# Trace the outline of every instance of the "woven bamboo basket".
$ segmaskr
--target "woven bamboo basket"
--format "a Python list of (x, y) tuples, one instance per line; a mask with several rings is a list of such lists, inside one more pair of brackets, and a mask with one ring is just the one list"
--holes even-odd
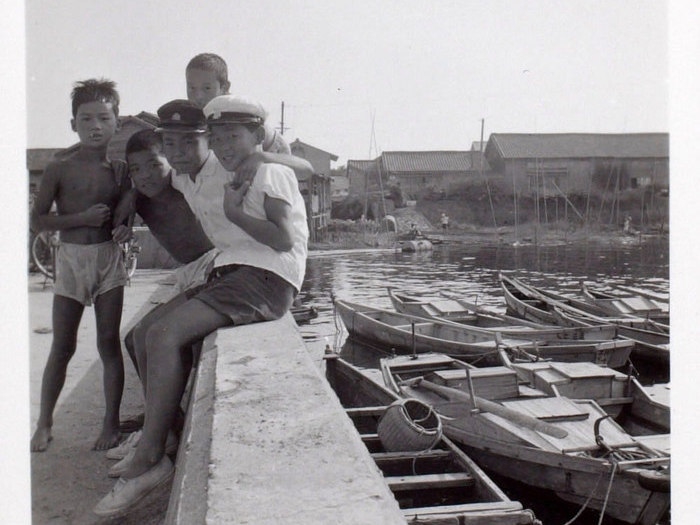
[(377, 430), (378, 436), (385, 450), (390, 452), (407, 451), (420, 451), (432, 448), (442, 436), (442, 426), (439, 417), (431, 407), (416, 399), (409, 398), (396, 401), (389, 406), (379, 421)]

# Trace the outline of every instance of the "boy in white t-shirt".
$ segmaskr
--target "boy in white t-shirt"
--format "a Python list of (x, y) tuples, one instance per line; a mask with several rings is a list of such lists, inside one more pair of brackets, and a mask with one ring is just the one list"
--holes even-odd
[(308, 235), (305, 207), (294, 172), (288, 167), (276, 164), (260, 164), (252, 181), (236, 185), (233, 171), (245, 159), (260, 148), (264, 135), (265, 110), (256, 102), (228, 95), (213, 99), (205, 108), (214, 155), (200, 156), (201, 162), (185, 162), (184, 151), (205, 147), (204, 113), (190, 102), (179, 100), (170, 102), (159, 109), (165, 156), (178, 173), (172, 177), (172, 185), (182, 192), (214, 246), (221, 252), (216, 258), (208, 282), (188, 293), (187, 299), (147, 327), (145, 348), (146, 414), (142, 435), (134, 452), (122, 460), (122, 475), (112, 491), (97, 504), (95, 513), (102, 516), (116, 516), (126, 512), (172, 476), (173, 465), (165, 453), (165, 442), (185, 386), (178, 349), (194, 342), (221, 327), (277, 319), (287, 312), (300, 288), (304, 277)]

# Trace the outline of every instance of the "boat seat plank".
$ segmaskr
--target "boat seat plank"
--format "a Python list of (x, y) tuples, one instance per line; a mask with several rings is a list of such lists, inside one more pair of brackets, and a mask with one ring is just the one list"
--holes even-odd
[(495, 501), (493, 502), (480, 502), (468, 504), (449, 505), (413, 508), (406, 508), (402, 510), (405, 516), (410, 517), (416, 515), (420, 516), (424, 515), (453, 514), (467, 513), (471, 516), (473, 513), (484, 512), (513, 512), (522, 510), (522, 504), (517, 501)]
[[(427, 328), (431, 327), (435, 325), (435, 323), (429, 321), (427, 322), (417, 322), (413, 324), (413, 325), (416, 330), (420, 328)], [(394, 328), (402, 330), (406, 330), (410, 332), (412, 325), (410, 324), (401, 324), (397, 325), (394, 325)]]
[(345, 408), (346, 414), (350, 417), (377, 416), (381, 416), (386, 411), (387, 407), (385, 406), (378, 406), (374, 407), (347, 408)]
[(617, 373), (612, 369), (600, 366), (590, 362), (552, 362), (550, 367), (564, 376), (573, 379), (595, 377), (614, 377)]
[(523, 400), (505, 401), (503, 405), (524, 414), (532, 416), (545, 421), (563, 421), (567, 420), (576, 421), (588, 419), (589, 413), (569, 399), (561, 397), (545, 397), (539, 398)]
[(398, 461), (419, 458), (423, 459), (428, 458), (435, 458), (437, 459), (451, 456), (451, 452), (446, 450), (432, 450), (430, 451), (423, 451), (413, 452), (409, 451), (393, 452), (377, 452), (370, 454), (377, 464), (380, 464), (386, 462)]
[(474, 478), (466, 472), (459, 472), (455, 473), (448, 473), (426, 474), (411, 476), (396, 476), (386, 477), (385, 479), (392, 491), (396, 491), (415, 490), (470, 486), (474, 484)]
[(606, 398), (596, 399), (596, 401), (600, 407), (614, 405), (622, 405), (631, 404), (635, 401), (633, 397), (618, 397), (614, 398)]

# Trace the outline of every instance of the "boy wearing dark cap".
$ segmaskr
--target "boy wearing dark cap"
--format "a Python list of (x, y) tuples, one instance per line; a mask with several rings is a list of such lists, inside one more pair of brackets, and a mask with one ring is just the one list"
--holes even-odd
[[(112, 213), (123, 192), (130, 187), (124, 165), (109, 162), (106, 157), (107, 145), (119, 127), (118, 116), (119, 97), (113, 81), (90, 79), (76, 84), (72, 94), (72, 129), (77, 132), (80, 141), (78, 150), (66, 157), (51, 162), (44, 172), (32, 214), (32, 226), (35, 231), (60, 230), (61, 242), (58, 250), (52, 316), (54, 337), (42, 380), (40, 416), (31, 443), (31, 451), (45, 451), (52, 436), (53, 412), (64, 383), (68, 364), (75, 351), (77, 334), (84, 307), (94, 303), (97, 331), (97, 347), (103, 366), (105, 413), (100, 434), (93, 447), (97, 450), (107, 449), (117, 444), (119, 436), (119, 407), (123, 390), (124, 374), (119, 332), (126, 275), (120, 248), (113, 238)], [(59, 215), (50, 214), (50, 208), (55, 201)]]
[(103, 516), (113, 516), (125, 512), (172, 475), (173, 465), (164, 453), (165, 442), (184, 387), (178, 350), (221, 327), (280, 318), (287, 311), (300, 287), (304, 276), (308, 233), (304, 203), (294, 173), (290, 168), (276, 164), (261, 164), (252, 181), (233, 188), (234, 176), (231, 171), (259, 148), (264, 136), (262, 125), (266, 113), (259, 104), (235, 97), (227, 96), (212, 100), (206, 107), (211, 126), (215, 156), (211, 154), (200, 164), (176, 158), (180, 152), (199, 150), (199, 140), (205, 140), (204, 115), (198, 107), (175, 100), (159, 109), (166, 156), (170, 162), (190, 171), (179, 171), (173, 178), (173, 186), (182, 191), (207, 235), (221, 252), (216, 259), (207, 284), (193, 290), (188, 299), (147, 327), (145, 350), (145, 370), (148, 381), (145, 422), (143, 433), (133, 456), (124, 459), (124, 472), (114, 489), (98, 503), (95, 512)]

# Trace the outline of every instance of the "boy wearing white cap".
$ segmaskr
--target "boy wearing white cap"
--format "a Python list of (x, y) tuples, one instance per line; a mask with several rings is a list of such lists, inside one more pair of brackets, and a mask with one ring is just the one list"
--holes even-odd
[[(221, 327), (277, 319), (287, 312), (301, 286), (305, 270), (308, 234), (305, 207), (293, 170), (280, 164), (260, 164), (252, 181), (236, 185), (233, 171), (245, 159), (259, 149), (264, 136), (265, 111), (258, 103), (226, 94), (213, 100), (204, 107), (211, 134), (211, 147), (218, 160), (210, 154), (200, 166), (187, 166), (183, 160), (172, 180), (173, 186), (182, 192), (210, 240), (221, 253), (217, 257), (207, 283), (190, 291), (186, 300), (146, 328), (144, 361), (147, 380), (145, 421), (142, 435), (134, 452), (123, 460), (123, 472), (114, 489), (98, 503), (94, 511), (101, 516), (114, 516), (126, 512), (153, 490), (167, 481), (173, 473), (173, 465), (165, 454), (165, 442), (185, 386), (179, 350)], [(171, 164), (177, 168), (176, 153), (189, 147), (197, 148), (202, 136), (200, 118), (191, 107), (178, 100), (169, 118), (161, 119), (165, 154)]]

